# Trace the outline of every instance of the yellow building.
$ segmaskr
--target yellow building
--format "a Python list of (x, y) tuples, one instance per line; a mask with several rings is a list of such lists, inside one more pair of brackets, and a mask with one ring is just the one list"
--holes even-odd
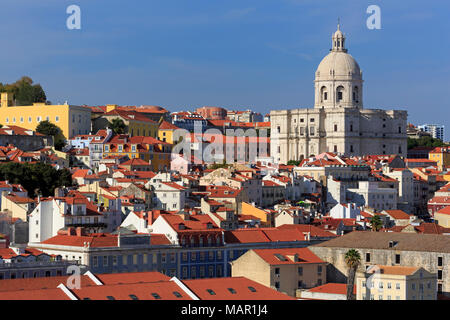
[[(170, 143), (170, 144), (174, 144), (173, 137), (174, 131), (180, 128), (164, 120), (160, 123), (158, 133), (158, 139), (162, 141)], [(183, 138), (181, 137), (180, 136), (179, 140)]]
[(237, 259), (231, 262), (232, 268), (232, 277), (244, 276), (249, 279), (287, 294), (294, 297), (301, 293), (299, 290), (322, 285), (326, 282), (326, 269), (327, 263), (322, 260), (313, 253), (307, 248), (285, 248), (281, 249), (253, 249), (248, 251)]
[(123, 110), (115, 105), (106, 105), (106, 113), (102, 114), (93, 120), (93, 131), (96, 132), (101, 129), (105, 129), (113, 119), (121, 119), (124, 123), (126, 127), (124, 132), (128, 134), (132, 137), (135, 136), (148, 136), (156, 138), (158, 137), (158, 123), (150, 119), (144, 115), (138, 112), (130, 110)]
[(368, 268), (366, 272), (357, 274), (356, 283), (357, 300), (437, 300), (437, 275), (429, 272), (423, 268), (419, 267), (399, 266), (395, 266), (373, 265)]
[(450, 228), (450, 207), (448, 206), (447, 206), (434, 213), (434, 220), (437, 221), (438, 225), (439, 225), (445, 228)]
[(46, 120), (58, 126), (61, 130), (65, 138), (68, 139), (78, 134), (88, 134), (91, 129), (91, 109), (78, 106), (74, 106), (66, 104), (62, 105), (48, 105), (44, 103), (35, 103), (31, 106), (15, 106), (11, 93), (1, 93), (0, 119), (0, 123), (4, 125), (16, 125), (34, 131), (40, 122)]
[(450, 166), (450, 147), (436, 147), (436, 148), (429, 152), (429, 160), (432, 160), (436, 162), (439, 169), (440, 170), (442, 170)]
[(260, 219), (260, 220), (263, 225), (272, 226), (273, 224), (273, 219), (272, 215), (268, 212), (259, 208), (256, 207), (248, 203), (244, 202), (242, 202), (241, 210), (241, 214), (244, 215), (251, 215), (256, 217)]
[(103, 158), (113, 155), (127, 156), (131, 159), (140, 159), (150, 163), (154, 172), (170, 170), (170, 165), (172, 146), (171, 144), (158, 140), (152, 137), (136, 136), (130, 137), (124, 134), (125, 135), (116, 135), (109, 141), (103, 145)]

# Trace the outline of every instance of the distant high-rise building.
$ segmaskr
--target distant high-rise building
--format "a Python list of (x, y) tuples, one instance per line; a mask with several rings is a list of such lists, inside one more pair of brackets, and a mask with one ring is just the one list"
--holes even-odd
[(420, 125), (418, 126), (419, 130), (423, 130), (422, 131), (431, 133), (432, 137), (435, 138), (442, 140), (444, 140), (444, 127), (443, 125), (431, 124), (423, 124), (425, 125)]

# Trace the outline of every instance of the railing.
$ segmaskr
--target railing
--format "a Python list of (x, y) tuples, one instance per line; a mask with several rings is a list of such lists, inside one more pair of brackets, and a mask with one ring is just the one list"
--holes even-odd
[(79, 261), (77, 260), (62, 260), (60, 261), (44, 261), (26, 262), (4, 263), (0, 263), (0, 268), (4, 269), (9, 268), (29, 267), (44, 266), (56, 266), (75, 265), (79, 265)]

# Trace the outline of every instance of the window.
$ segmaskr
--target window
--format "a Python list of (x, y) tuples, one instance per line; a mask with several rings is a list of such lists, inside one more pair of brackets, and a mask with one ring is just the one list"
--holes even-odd
[(28, 120), (31, 124), (32, 121), (32, 117), (29, 117)]
[(205, 268), (204, 266), (200, 266), (199, 270), (199, 274), (200, 278), (204, 278), (205, 276)]
[(187, 261), (187, 254), (188, 253), (184, 252), (182, 254), (182, 261), (185, 262)]
[(366, 253), (366, 262), (370, 262), (370, 253)]
[(171, 253), (170, 256), (170, 261), (171, 263), (175, 263), (176, 261), (176, 257), (174, 253)]
[(216, 270), (216, 277), (222, 277), (223, 269), (222, 270), (222, 265), (217, 265)]
[(179, 292), (175, 291), (173, 293), (175, 297), (180, 298), (182, 298), (182, 296)]
[(395, 257), (395, 262), (396, 264), (400, 264), (400, 254), (396, 254)]
[(310, 135), (313, 136), (314, 134), (314, 128), (315, 130), (314, 126), (311, 126), (310, 129)]
[(37, 120), (38, 123), (41, 122), (41, 118), (39, 115), (36, 120)]
[(161, 256), (161, 263), (166, 263), (166, 253), (162, 253)]
[(137, 296), (133, 294), (130, 294), (129, 297), (133, 300), (139, 300)]
[(319, 274), (321, 274), (322, 270), (322, 266), (319, 265), (317, 268), (318, 275)]
[(442, 270), (438, 270), (438, 280), (442, 280)]
[(216, 295), (216, 293), (211, 289), (206, 289), (207, 292), (211, 295)]
[(303, 267), (298, 267), (298, 275), (301, 276), (303, 275)]
[(396, 289), (399, 290), (400, 288), (400, 283), (396, 283)]
[(315, 122), (315, 120), (316, 119), (312, 118), (311, 117), (310, 122)]
[(191, 259), (192, 261), (196, 261), (196, 257), (197, 253), (195, 252), (191, 252)]
[(254, 287), (250, 286), (248, 286), (248, 289), (252, 292), (256, 292), (256, 289)]
[(280, 273), (280, 268), (275, 268), (274, 273), (275, 271), (275, 274), (279, 275)]
[(125, 256), (122, 256), (122, 263), (123, 265), (127, 265), (127, 255), (123, 255)]
[(390, 289), (391, 289), (391, 282), (388, 282), (387, 284), (387, 288)]
[(280, 283), (279, 282), (275, 282), (275, 288), (278, 289), (280, 288)]
[(109, 257), (105, 256), (103, 258), (103, 266), (107, 266), (108, 264), (108, 258)]
[(156, 299), (161, 299), (161, 297), (156, 293), (151, 293), (152, 296)]
[(379, 288), (382, 289), (383, 289), (383, 282), (380, 281), (379, 284)]
[(334, 125), (334, 130), (335, 132), (338, 131), (337, 128), (337, 124)]
[(379, 295), (379, 299), (377, 300), (383, 300), (383, 296), (381, 295)]
[(114, 300), (116, 299), (112, 296), (107, 296), (107, 299), (110, 300)]
[(319, 286), (322, 285), (322, 279), (318, 279), (317, 285)]
[(334, 145), (334, 149), (333, 147), (334, 152), (337, 152), (338, 150), (337, 145)]
[(302, 288), (303, 283), (302, 282), (300, 279), (298, 282), (298, 287), (299, 289)]
[(443, 266), (443, 257), (438, 257), (438, 266)]
[(415, 283), (412, 283), (411, 286), (412, 290), (416, 290), (416, 288)]
[(232, 294), (236, 294), (236, 291), (232, 288), (227, 288), (230, 293)]
[(95, 256), (93, 258), (93, 266), (96, 267), (98, 266), (98, 258), (99, 257)]
[(183, 267), (182, 270), (182, 276), (183, 278), (187, 278), (188, 276), (188, 271), (187, 267)]
[(59, 116), (56, 116), (55, 118), (55, 122), (59, 122)]

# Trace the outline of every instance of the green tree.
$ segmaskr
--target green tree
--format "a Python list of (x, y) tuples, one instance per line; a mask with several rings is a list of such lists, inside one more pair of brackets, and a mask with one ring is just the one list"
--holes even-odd
[(12, 183), (17, 184), (21, 184), (29, 193), (30, 197), (35, 197), (38, 193), (44, 196), (50, 196), (54, 194), (55, 188), (65, 186), (72, 186), (73, 183), (70, 171), (66, 169), (60, 170), (55, 169), (53, 166), (40, 162), (35, 164), (9, 162), (0, 164), (0, 180), (8, 180)]
[(36, 132), (46, 135), (51, 136), (54, 138), (54, 143), (55, 149), (60, 150), (64, 147), (65, 143), (65, 140), (62, 131), (59, 127), (47, 120), (45, 120), (40, 122), (36, 128)]
[(16, 105), (30, 105), (36, 102), (46, 102), (46, 95), (43, 89), (40, 84), (33, 84), (33, 80), (29, 77), (25, 76), (12, 84), (5, 84), (7, 85), (0, 84), (0, 92), (7, 92), (12, 93), (16, 101)]
[(287, 164), (288, 165), (292, 165), (296, 166), (300, 165), (301, 161), (295, 160), (289, 160)]
[(407, 139), (408, 150), (413, 148), (416, 147), (423, 147), (421, 146), (428, 147), (439, 147), (446, 146), (446, 145), (442, 140), (428, 136), (424, 136), (418, 139), (410, 138)]
[(126, 125), (122, 119), (118, 118), (114, 118), (112, 121), (108, 122), (111, 129), (115, 134), (121, 134), (125, 133), (126, 127)]
[(348, 268), (347, 289), (347, 300), (355, 300), (356, 298), (353, 292), (354, 285), (356, 273), (357, 269), (360, 264), (361, 258), (360, 254), (357, 250), (353, 249), (349, 249), (351, 250), (347, 251), (344, 257), (345, 262)]
[(383, 222), (379, 215), (374, 215), (371, 219), (371, 226), (372, 230), (377, 232), (382, 228), (383, 224)]

